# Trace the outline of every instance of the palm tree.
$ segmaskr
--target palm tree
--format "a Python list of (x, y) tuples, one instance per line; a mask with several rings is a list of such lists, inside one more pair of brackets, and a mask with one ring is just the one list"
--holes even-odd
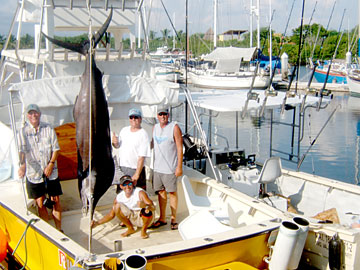
[(150, 40), (154, 40), (156, 35), (156, 32), (151, 30), (150, 31), (149, 36)]
[(168, 45), (168, 44), (167, 40), (169, 35), (170, 30), (166, 28), (163, 30), (161, 30), (162, 36), (163, 34), (163, 39), (166, 45)]

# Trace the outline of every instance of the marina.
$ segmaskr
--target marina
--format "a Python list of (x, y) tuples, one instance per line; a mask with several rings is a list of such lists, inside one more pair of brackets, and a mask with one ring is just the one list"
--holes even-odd
[[(312, 269), (360, 269), (360, 230), (353, 225), (359, 225), (360, 193), (359, 179), (360, 119), (359, 98), (350, 94), (346, 85), (329, 83), (325, 90), (319, 82), (310, 86), (317, 91), (308, 91), (307, 84), (310, 71), (301, 66), (299, 81), (278, 91), (267, 87), (270, 74), (266, 74), (266, 85), (254, 88), (259, 64), (251, 75), (247, 74), (247, 86), (241, 89), (216, 89), (212, 86), (201, 88), (195, 84), (178, 84), (159, 77), (169, 70), (156, 69), (153, 61), (147, 54), (146, 41), (142, 51), (136, 51), (135, 38), (136, 20), (146, 30), (143, 8), (144, 1), (93, 1), (91, 6), (81, 1), (45, 0), (45, 5), (18, 5), (14, 16), (21, 22), (37, 20), (35, 48), (6, 47), (2, 50), (1, 67), (0, 125), (2, 137), (0, 144), (0, 190), (0, 209), (1, 269), (68, 269), (140, 269), (144, 270), (197, 269), (259, 269), (263, 270)], [(110, 135), (129, 125), (129, 119), (136, 120), (129, 110), (138, 109), (144, 131), (151, 137), (156, 118), (164, 107), (169, 109), (171, 120), (176, 122), (182, 130), (184, 155), (182, 175), (177, 178), (178, 207), (176, 221), (179, 225), (174, 229), (170, 209), (166, 210), (166, 222), (159, 227), (149, 227), (147, 239), (137, 225), (132, 235), (117, 217), (103, 224), (98, 222), (115, 210), (116, 185), (111, 183), (116, 172), (111, 165), (120, 152), (111, 146)], [(48, 222), (40, 217), (35, 199), (29, 199), (25, 185), (26, 177), (19, 177), (19, 167), (23, 164), (19, 156), (19, 130), (27, 124), (28, 104), (37, 104), (43, 121), (54, 127), (61, 148), (56, 162), (63, 193), (60, 197), (62, 212), (61, 229), (51, 216)], [(153, 155), (145, 161), (146, 191), (156, 209), (150, 213), (157, 221), (160, 216), (160, 202), (153, 186)], [(70, 44), (56, 39), (56, 33), (70, 30), (88, 32), (89, 36), (79, 43)], [(130, 50), (123, 50), (123, 38), (127, 34), (130, 38)], [(253, 58), (256, 48), (251, 48), (247, 63)], [(149, 210), (138, 202), (138, 209)], [(242, 58), (238, 58), (236, 64), (238, 70)], [(97, 226), (90, 226), (96, 220)]]

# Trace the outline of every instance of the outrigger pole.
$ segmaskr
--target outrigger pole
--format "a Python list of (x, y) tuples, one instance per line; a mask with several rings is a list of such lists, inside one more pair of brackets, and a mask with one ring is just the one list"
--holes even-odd
[[(185, 91), (187, 91), (188, 83), (188, 71), (189, 53), (189, 45), (188, 26), (188, 0), (186, 0), (186, 16), (185, 14), (186, 22), (185, 21), (186, 29), (186, 53), (185, 72)], [(185, 99), (185, 134), (187, 134), (188, 130), (188, 101), (189, 100)]]

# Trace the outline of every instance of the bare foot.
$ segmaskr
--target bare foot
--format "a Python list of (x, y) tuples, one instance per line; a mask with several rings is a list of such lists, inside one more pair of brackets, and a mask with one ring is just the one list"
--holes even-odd
[(142, 239), (146, 239), (150, 237), (149, 236), (146, 231), (143, 231), (142, 229), (141, 233), (141, 237)]
[(126, 237), (130, 236), (131, 234), (135, 233), (135, 230), (133, 229), (128, 229), (127, 231), (121, 234), (121, 236)]

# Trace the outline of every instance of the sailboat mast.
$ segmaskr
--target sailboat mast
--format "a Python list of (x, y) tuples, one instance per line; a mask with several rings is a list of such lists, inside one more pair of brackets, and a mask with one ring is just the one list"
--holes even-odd
[(359, 22), (358, 33), (358, 60), (360, 60), (360, 3), (358, 3), (358, 18)]
[(217, 0), (214, 0), (214, 32), (213, 30), (214, 34), (214, 50), (217, 46)]
[(257, 47), (259, 50), (260, 46), (260, 0), (257, 0)]
[(253, 13), (254, 9), (253, 4), (253, 0), (250, 0), (250, 44), (249, 44), (251, 49), (252, 45), (253, 47)]
[(269, 14), (270, 18), (269, 33), (269, 59), (270, 75), (270, 79), (272, 76), (272, 44), (272, 2), (273, 1), (269, 0)]
[[(173, 50), (175, 50), (176, 46), (176, 41), (175, 37), (176, 35), (175, 31), (175, 27), (174, 27), (173, 32)], [(174, 11), (173, 16), (174, 26), (175, 26), (175, 13)]]

